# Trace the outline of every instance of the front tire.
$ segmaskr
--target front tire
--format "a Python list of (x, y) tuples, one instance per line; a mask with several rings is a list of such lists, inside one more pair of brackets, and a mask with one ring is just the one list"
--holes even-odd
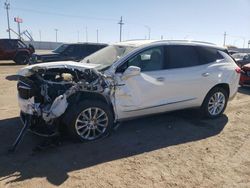
[(113, 125), (114, 118), (108, 105), (103, 102), (99, 101), (85, 101), (80, 103), (76, 106), (72, 106), (70, 110), (69, 111), (69, 116), (71, 120), (68, 126), (68, 128), (70, 135), (74, 138), (76, 138), (81, 141), (88, 141), (95, 140), (102, 137), (106, 135), (110, 132), (110, 130)]
[(228, 94), (224, 89), (220, 87), (215, 87), (217, 88), (213, 88), (207, 95), (203, 103), (201, 108), (203, 117), (212, 118), (210, 119), (216, 118), (222, 115), (226, 108), (228, 100)]
[(14, 60), (16, 64), (20, 65), (24, 65), (29, 63), (29, 55), (24, 53), (25, 54), (17, 54), (17, 55)]

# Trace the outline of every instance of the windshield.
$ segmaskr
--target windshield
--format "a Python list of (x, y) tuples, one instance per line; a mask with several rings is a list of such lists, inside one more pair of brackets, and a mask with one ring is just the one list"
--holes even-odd
[(61, 45), (54, 50), (52, 51), (56, 53), (61, 53), (70, 45), (66, 44), (63, 44)]
[(115, 45), (110, 45), (84, 58), (81, 62), (83, 63), (100, 64), (100, 68), (98, 69), (103, 69), (110, 66), (119, 59), (127, 54), (136, 48), (131, 46)]

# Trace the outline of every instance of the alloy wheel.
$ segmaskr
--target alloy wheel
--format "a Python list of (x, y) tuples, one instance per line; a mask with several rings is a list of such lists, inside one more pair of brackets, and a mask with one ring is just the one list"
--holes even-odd
[(82, 111), (78, 116), (75, 123), (75, 127), (77, 134), (86, 140), (93, 140), (99, 137), (104, 133), (107, 128), (109, 122), (108, 121), (108, 116), (104, 110), (100, 108), (96, 107), (91, 107)]

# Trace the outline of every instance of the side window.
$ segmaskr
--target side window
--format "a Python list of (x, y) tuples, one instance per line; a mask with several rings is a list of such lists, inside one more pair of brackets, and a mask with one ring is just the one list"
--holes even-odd
[(17, 42), (14, 40), (8, 40), (10, 41), (6, 40), (4, 41), (5, 49), (12, 50), (17, 48), (18, 46), (17, 47)]
[(137, 55), (131, 59), (127, 61), (127, 67), (131, 66), (135, 66), (140, 67), (142, 72), (145, 71), (151, 71), (160, 70), (164, 69), (164, 56), (162, 47), (157, 47), (145, 51)]
[(89, 55), (95, 52), (99, 49), (99, 47), (95, 45), (88, 45), (87, 48), (87, 54), (89, 54)]
[(83, 46), (81, 45), (75, 45), (74, 48), (73, 55), (77, 57), (82, 57), (84, 54)]
[(199, 65), (199, 57), (195, 48), (196, 47), (191, 46), (175, 45), (171, 46), (167, 46), (165, 49), (167, 55), (166, 62), (166, 68), (168, 69), (181, 68), (195, 66)]
[(64, 54), (69, 55), (70, 55), (70, 56), (75, 54), (75, 46), (71, 45), (67, 47), (64, 53)]
[(80, 57), (85, 57), (86, 55), (86, 46), (84, 45), (79, 45), (78, 53)]
[(218, 60), (224, 59), (224, 57), (220, 54), (218, 50), (214, 48), (204, 47), (196, 47), (200, 58), (200, 63), (202, 64), (206, 64), (214, 62)]

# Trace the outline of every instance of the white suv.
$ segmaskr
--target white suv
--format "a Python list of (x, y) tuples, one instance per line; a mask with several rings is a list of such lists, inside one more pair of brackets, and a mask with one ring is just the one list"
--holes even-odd
[(185, 41), (128, 41), (109, 46), (87, 57), (79, 63), (68, 61), (38, 64), (26, 67), (19, 71), (20, 78), (18, 83), (19, 103), (22, 121), (26, 123), (27, 117), (31, 117), (29, 124), (30, 129), (37, 134), (51, 136), (58, 132), (61, 126), (66, 126), (71, 135), (82, 140), (94, 140), (109, 132), (114, 123), (131, 118), (187, 108), (200, 108), (201, 114), (210, 118), (216, 118), (224, 112), (228, 101), (236, 95), (240, 74), (240, 70), (228, 54), (227, 50), (208, 43)]

